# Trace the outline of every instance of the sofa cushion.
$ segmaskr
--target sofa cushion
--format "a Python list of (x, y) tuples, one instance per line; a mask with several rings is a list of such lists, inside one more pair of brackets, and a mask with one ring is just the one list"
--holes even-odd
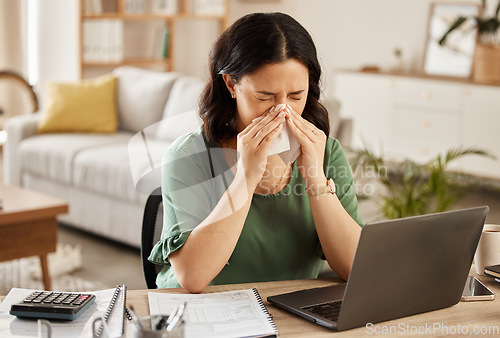
[[(140, 186), (136, 186), (130, 171), (138, 173), (141, 177), (160, 167), (162, 154), (167, 149), (169, 144), (152, 140), (148, 144), (148, 153), (145, 152), (144, 145), (137, 144), (137, 147), (125, 143), (105, 145), (101, 147), (84, 150), (77, 155), (74, 160), (74, 174), (73, 179), (75, 187), (120, 200), (133, 202), (137, 202), (145, 195), (147, 196), (152, 191), (143, 191)], [(155, 188), (161, 184), (161, 176), (154, 183)], [(152, 168), (150, 159), (154, 161)]]
[(85, 132), (112, 133), (116, 132), (118, 124), (116, 104), (116, 78), (112, 73), (92, 79), (88, 79), (75, 83), (49, 83), (47, 86), (47, 97), (48, 105), (38, 124), (38, 133), (63, 132)]
[(21, 142), (19, 148), (21, 171), (26, 171), (38, 177), (50, 179), (60, 183), (72, 184), (72, 174), (74, 158), (81, 152), (90, 149), (94, 149), (111, 144), (126, 144), (132, 135), (128, 133), (104, 134), (62, 133), (57, 134), (42, 134), (30, 137)]
[(202, 123), (197, 110), (190, 110), (170, 117), (159, 122), (156, 127), (156, 138), (170, 143), (174, 141), (178, 137), (185, 134), (197, 129)]
[(169, 72), (165, 73), (128, 66), (116, 68), (113, 72), (118, 78), (117, 91), (118, 109), (120, 129), (137, 132), (154, 123), (160, 120), (173, 84), (180, 74), (176, 72)]
[(178, 137), (195, 129), (203, 122), (198, 115), (198, 103), (200, 95), (204, 87), (204, 82), (198, 78), (189, 76), (183, 76), (176, 81), (172, 88), (169, 99), (166, 104), (162, 119), (156, 129), (156, 138), (170, 142), (174, 140)]
[(161, 176), (162, 172), (161, 167), (163, 155), (170, 145), (172, 143), (153, 139), (155, 138), (147, 137), (143, 138), (142, 134), (137, 134), (129, 141), (128, 148), (131, 176), (137, 191), (143, 194), (148, 195), (155, 189), (161, 185)]

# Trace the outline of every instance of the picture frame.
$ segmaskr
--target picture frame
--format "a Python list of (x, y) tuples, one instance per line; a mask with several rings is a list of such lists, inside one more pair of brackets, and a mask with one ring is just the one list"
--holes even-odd
[[(423, 69), (424, 74), (466, 78), (471, 78), (474, 51), (477, 37), (477, 29), (474, 18), (480, 15), (481, 10), (481, 6), (475, 3), (453, 2), (432, 2), (430, 8), (430, 13), (428, 22)], [(458, 28), (449, 33), (445, 44), (441, 45), (438, 43), (451, 26), (459, 17), (465, 17), (466, 21)]]

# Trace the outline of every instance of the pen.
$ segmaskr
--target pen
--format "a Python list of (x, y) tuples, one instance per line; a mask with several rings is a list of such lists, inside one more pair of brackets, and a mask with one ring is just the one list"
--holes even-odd
[(158, 315), (155, 320), (152, 326), (154, 330), (159, 331), (157, 330), (161, 330), (168, 325), (168, 319), (166, 322), (165, 317), (166, 316)]
[(187, 304), (187, 301), (184, 301), (176, 310), (171, 321), (168, 325), (166, 329), (167, 332), (172, 332), (178, 324), (182, 318)]
[(133, 307), (134, 306), (130, 306), (129, 311), (129, 312), (131, 316), (133, 321), (140, 330), (143, 330), (143, 326), (140, 320)]

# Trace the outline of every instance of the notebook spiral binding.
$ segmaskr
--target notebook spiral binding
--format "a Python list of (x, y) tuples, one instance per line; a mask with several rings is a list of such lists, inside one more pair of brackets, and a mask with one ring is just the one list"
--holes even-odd
[(274, 331), (276, 336), (278, 335), (278, 331), (276, 326), (273, 320), (272, 316), (268, 311), (257, 289), (256, 288), (252, 288), (252, 290), (259, 304), (259, 306), (262, 310), (266, 316), (268, 321), (272, 327)]
[[(121, 291), (122, 293), (123, 291), (123, 309), (120, 310), (124, 311), (123, 313), (124, 317), (127, 317), (128, 321), (132, 319), (130, 313), (126, 310), (125, 306), (126, 302), (126, 285), (122, 285), (122, 286), (117, 285), (109, 305), (105, 313), (104, 318), (104, 320), (107, 324), (111, 314), (111, 313), (114, 308), (115, 304), (117, 301)], [(98, 329), (96, 333), (96, 337), (100, 337), (104, 328), (104, 324), (101, 324)], [(122, 328), (123, 331), (124, 326), (124, 322)]]

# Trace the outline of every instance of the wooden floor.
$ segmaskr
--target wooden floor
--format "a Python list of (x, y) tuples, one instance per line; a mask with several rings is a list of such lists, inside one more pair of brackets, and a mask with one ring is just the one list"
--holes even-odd
[(82, 247), (82, 262), (84, 268), (72, 274), (90, 281), (98, 282), (111, 288), (121, 284), (126, 284), (129, 289), (140, 289), (146, 287), (143, 275), (140, 256), (140, 250), (81, 231), (59, 223), (58, 236), (58, 242), (66, 244), (75, 245), (80, 244)]

